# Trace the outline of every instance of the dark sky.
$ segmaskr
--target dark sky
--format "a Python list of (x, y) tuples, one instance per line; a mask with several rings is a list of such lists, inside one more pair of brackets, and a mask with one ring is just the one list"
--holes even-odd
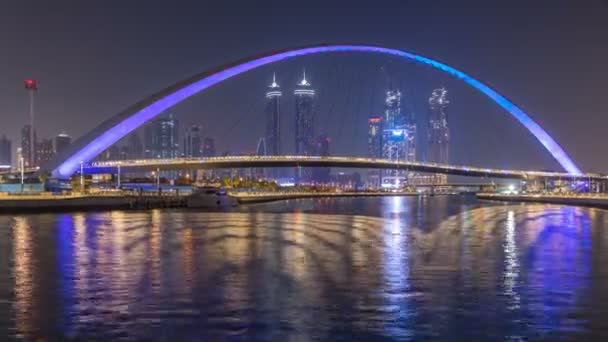
[[(404, 49), (443, 61), (482, 80), (521, 106), (565, 148), (585, 171), (608, 172), (605, 148), (608, 144), (608, 4), (602, 0), (472, 1), (253, 1), (13, 1), (4, 0), (0, 7), (0, 134), (7, 134), (17, 145), (19, 128), (27, 121), (27, 96), (21, 85), (24, 78), (38, 78), (40, 89), (37, 100), (37, 126), (40, 136), (51, 136), (63, 131), (77, 137), (138, 100), (192, 74), (237, 59), (275, 49), (324, 42), (360, 42)], [(266, 67), (228, 81), (179, 105), (172, 110), (183, 123), (203, 123), (206, 135), (214, 137), (220, 151), (251, 152), (263, 130), (264, 93), (274, 70), (285, 94), (283, 98), (284, 147), (288, 152), (293, 150), (293, 99), (289, 95), (304, 66), (318, 94), (317, 131), (331, 136), (333, 155), (365, 154), (366, 148), (366, 117), (381, 114), (386, 81), (382, 67), (404, 91), (404, 104), (414, 112), (421, 124), (426, 120), (426, 101), (433, 87), (447, 86), (450, 98), (449, 118), (453, 137), (451, 163), (515, 168), (560, 169), (516, 120), (471, 88), (430, 68), (386, 57), (350, 55), (306, 57)]]

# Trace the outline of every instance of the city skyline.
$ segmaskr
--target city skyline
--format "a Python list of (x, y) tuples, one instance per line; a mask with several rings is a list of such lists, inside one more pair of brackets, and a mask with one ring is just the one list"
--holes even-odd
[[(448, 41), (460, 42), (454, 35), (442, 37), (443, 30), (430, 26), (430, 30), (412, 40), (410, 35), (400, 39), (385, 37), (383, 43), (394, 46), (408, 46), (457, 65), (490, 82), (526, 109), (554, 135), (567, 151), (582, 151), (576, 155), (577, 162), (587, 171), (605, 171), (608, 167), (599, 165), (604, 161), (592, 159), (595, 144), (587, 137), (599, 135), (592, 132), (602, 126), (601, 122), (583, 124), (582, 120), (575, 120), (568, 114), (574, 112), (588, 120), (600, 120), (591, 114), (605, 112), (603, 103), (593, 103), (591, 109), (585, 99), (601, 88), (585, 66), (593, 63), (567, 63), (575, 72), (560, 73), (553, 70), (563, 62), (559, 54), (542, 56), (555, 62), (543, 64), (532, 46), (525, 56), (512, 56), (510, 60), (496, 53), (502, 50), (475, 51), (471, 46), (463, 45), (457, 57), (450, 51)], [(15, 94), (3, 102), (5, 107), (0, 113), (3, 118), (22, 118), (22, 122), (9, 124), (17, 127), (5, 129), (15, 148), (19, 137), (15, 135), (27, 120), (27, 97), (20, 83), (28, 77), (36, 78), (41, 85), (37, 95), (37, 133), (41, 136), (52, 136), (64, 129), (76, 138), (83, 134), (92, 124), (125, 107), (136, 97), (153, 91), (190, 70), (197, 70), (217, 63), (212, 54), (200, 63), (195, 54), (182, 54), (183, 61), (194, 60), (181, 69), (167, 57), (162, 57), (156, 64), (164, 69), (157, 73), (149, 71), (139, 84), (134, 81), (141, 70), (122, 60), (104, 64), (104, 69), (124, 65), (126, 74), (134, 72), (122, 94), (112, 93), (107, 78), (100, 77), (94, 93), (86, 93), (86, 87), (68, 88), (58, 83), (52, 73), (42, 70), (6, 70), (9, 83), (1, 83), (2, 94)], [(501, 110), (488, 105), (486, 101), (452, 80), (446, 80), (423, 68), (392, 65), (402, 81), (415, 85), (416, 99), (428, 97), (428, 93), (439, 85), (447, 85), (456, 100), (450, 109), (459, 115), (452, 129), (462, 133), (452, 139), (453, 163), (508, 167), (531, 167), (541, 169), (558, 169), (554, 162), (544, 154), (517, 124), (502, 116)], [(371, 70), (376, 74), (383, 61), (371, 62), (371, 58), (343, 58), (339, 65), (329, 58), (290, 63), (272, 68), (281, 74), (281, 83), (290, 83), (304, 64), (316, 76), (315, 83), (336, 90), (328, 96), (336, 101), (334, 108), (326, 103), (319, 105), (325, 110), (318, 115), (328, 121), (326, 133), (333, 137), (332, 149), (337, 154), (365, 154), (367, 149), (365, 141), (349, 145), (347, 135), (365, 136), (366, 121), (370, 111), (379, 112), (379, 104), (372, 105), (372, 110), (356, 108), (369, 106), (372, 91), (377, 94), (381, 91), (370, 83), (378, 83), (382, 76), (367, 77)], [(255, 107), (257, 94), (243, 95), (242, 105), (230, 104), (224, 100), (229, 94), (240, 93), (267, 78), (270, 70), (255, 72), (216, 89), (210, 95), (202, 95), (175, 109), (182, 121), (203, 122), (218, 112), (226, 113), (217, 122), (218, 130), (245, 135), (242, 142), (235, 142), (227, 149), (242, 150), (258, 139), (259, 135), (248, 137), (247, 127), (263, 126), (259, 107), (255, 116), (252, 111), (242, 109)], [(541, 10), (547, 15), (530, 24), (556, 28), (543, 34), (556, 36), (566, 28), (554, 25), (551, 15), (557, 16), (564, 8), (557, 5), (548, 9), (541, 6), (528, 9), (531, 14)], [(580, 54), (598, 59), (605, 49), (591, 44), (592, 38), (584, 38), (579, 49)], [(587, 20), (568, 36), (593, 36), (597, 30), (587, 31), (593, 21)], [(460, 26), (460, 33), (480, 47), (487, 39)], [(247, 42), (243, 48), (231, 44), (227, 51), (235, 58), (253, 50)], [(586, 89), (582, 96), (553, 96), (563, 88)], [(501, 38), (506, 47), (520, 40), (521, 33), (516, 30)], [(334, 69), (341, 69), (348, 82), (325, 81)], [(348, 67), (364, 65), (369, 69), (362, 68), (359, 75), (347, 76)], [(485, 55), (496, 57), (495, 67), (477, 59)], [(401, 23), (402, 30), (420, 23), (413, 17)], [(505, 139), (512, 142), (498, 158), (495, 154)], [(481, 122), (485, 129), (475, 133), (470, 127), (469, 122)], [(70, 94), (73, 100), (59, 106), (53, 102)], [(539, 47), (557, 51), (550, 44), (551, 39), (543, 39)], [(319, 26), (326, 27), (332, 10), (320, 18)], [(505, 24), (498, 19), (489, 25), (489, 30)], [(517, 4), (501, 10), (520, 13)], [(227, 146), (225, 137), (216, 137), (218, 146)], [(28, 15), (15, 6), (15, 18)], [(277, 46), (294, 45), (285, 43), (277, 33)], [(587, 8), (573, 9), (590, 14), (593, 4)], [(83, 79), (78, 74), (68, 73), (71, 80)], [(491, 132), (501, 127), (501, 139)], [(313, 35), (303, 42), (317, 40), (320, 34)], [(340, 83), (351, 83), (353, 90), (349, 96), (348, 87)], [(412, 11), (424, 12), (427, 8), (422, 5)], [(195, 113), (202, 113), (206, 117), (195, 120)], [(347, 19), (350, 32), (358, 32)], [(356, 125), (344, 119), (347, 115), (339, 112), (346, 112)], [(20, 50), (24, 49), (19, 42), (10, 40)], [(291, 30), (293, 34), (303, 36), (300, 30)], [(191, 50), (180, 42), (179, 47), (186, 51)], [(245, 117), (230, 131), (241, 115)], [(440, 11), (461, 11), (457, 7)], [(3, 25), (11, 25), (14, 20), (6, 20)], [(576, 75), (589, 75), (584, 81)], [(486, 7), (490, 17), (496, 13)], [(550, 79), (551, 87), (542, 87)], [(50, 27), (58, 27), (59, 23), (54, 21)], [(418, 113), (425, 102), (420, 100)], [(30, 49), (43, 49), (34, 44)], [(338, 72), (333, 72), (333, 78), (338, 79)], [(569, 77), (568, 82), (558, 77)], [(118, 25), (124, 25), (118, 16)], [(312, 15), (305, 10), (303, 16)], [(443, 25), (450, 26), (451, 19)], [(575, 23), (567, 21), (566, 27)], [(219, 100), (209, 100), (217, 95)], [(284, 21), (279, 14), (277, 21)], [(605, 9), (597, 7), (599, 13)], [(49, 121), (50, 116), (58, 119)], [(319, 88), (319, 92), (329, 91)]]

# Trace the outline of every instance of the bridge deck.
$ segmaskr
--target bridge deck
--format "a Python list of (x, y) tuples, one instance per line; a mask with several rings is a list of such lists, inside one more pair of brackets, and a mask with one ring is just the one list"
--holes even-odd
[(160, 159), (131, 160), (115, 161), (103, 161), (90, 163), (85, 165), (85, 173), (89, 174), (110, 173), (116, 173), (119, 166), (124, 171), (152, 171), (158, 168), (163, 170), (198, 169), (247, 168), (287, 167), (328, 167), (378, 169), (390, 169), (407, 170), (415, 172), (436, 173), (476, 177), (516, 179), (533, 179), (538, 178), (563, 179), (608, 180), (608, 176), (600, 174), (588, 174), (576, 175), (560, 172), (533, 171), (519, 170), (507, 170), (417, 162), (408, 162), (369, 158), (353, 157), (327, 157), (305, 156), (231, 156), (227, 157), (195, 158)]

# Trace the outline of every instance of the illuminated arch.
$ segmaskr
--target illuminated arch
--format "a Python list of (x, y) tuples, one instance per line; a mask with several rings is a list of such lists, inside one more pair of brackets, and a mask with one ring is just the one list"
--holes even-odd
[(202, 73), (182, 81), (143, 100), (108, 120), (78, 140), (63, 153), (55, 158), (46, 168), (52, 171), (53, 177), (64, 178), (70, 177), (80, 167), (80, 163), (90, 161), (104, 150), (146, 122), (169, 108), (201, 91), (232, 77), (253, 69), (269, 64), (294, 57), (321, 53), (340, 52), (362, 52), (388, 54), (408, 59), (428, 65), (461, 79), (493, 100), (507, 111), (530, 131), (568, 173), (575, 174), (581, 174), (580, 170), (566, 153), (548, 133), (521, 109), (491, 88), (466, 74), (449, 66), (431, 59), (404, 51), (375, 46), (357, 45), (321, 45), (269, 53), (258, 57), (245, 59), (227, 66)]

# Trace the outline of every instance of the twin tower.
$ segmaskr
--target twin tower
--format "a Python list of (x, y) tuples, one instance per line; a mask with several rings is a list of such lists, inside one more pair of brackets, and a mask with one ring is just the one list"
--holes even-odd
[[(305, 71), (304, 70), (301, 81), (298, 82), (294, 91), (295, 101), (295, 155), (314, 155), (314, 102), (315, 92), (311, 85), (307, 80)], [(275, 155), (280, 155), (285, 153), (281, 145), (281, 132), (280, 99), (282, 95), (280, 87), (276, 81), (276, 75), (273, 74), (273, 80), (268, 89), (266, 96), (267, 101), (265, 118), (266, 124), (264, 137), (265, 145), (265, 154), (270, 156)], [(296, 178), (300, 181), (310, 180), (310, 170), (303, 169), (297, 171)]]

